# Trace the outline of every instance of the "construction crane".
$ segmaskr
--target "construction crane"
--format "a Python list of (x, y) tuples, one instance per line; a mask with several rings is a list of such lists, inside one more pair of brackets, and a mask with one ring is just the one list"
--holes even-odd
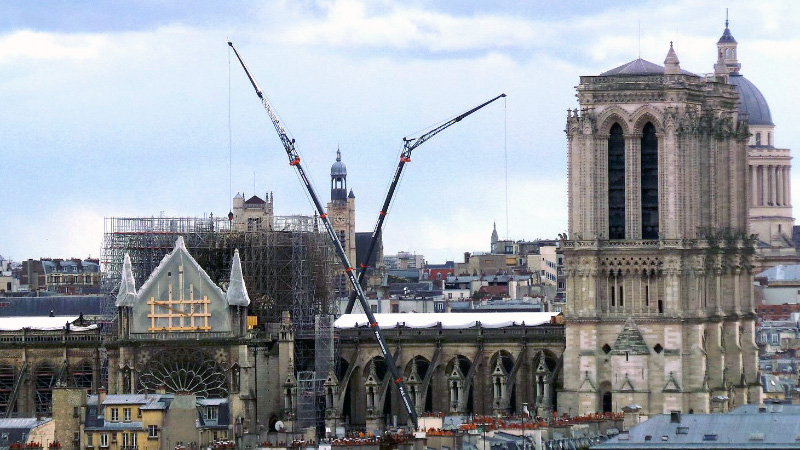
[[(411, 161), (411, 155), (412, 151), (439, 133), (477, 111), (497, 100), (501, 98), (505, 98), (506, 94), (503, 93), (494, 98), (483, 103), (447, 121), (416, 138), (403, 138), (404, 148), (400, 156), (398, 165), (381, 209), (372, 235), (363, 260), (359, 265), (358, 283), (362, 284), (370, 261), (372, 257), (382, 229), (390, 205), (399, 182), (405, 164)], [(351, 314), (356, 298), (356, 292), (354, 289), (350, 295), (348, 303), (345, 309), (345, 314)]]
[(391, 372), (394, 383), (398, 389), (401, 400), (412, 424), (416, 429), (418, 422), (416, 412), (408, 394), (403, 378), (389, 349), (374, 315), (371, 311), (360, 283), (357, 280), (354, 271), (325, 211), (301, 164), (301, 160), (295, 146), (295, 140), (289, 138), (286, 131), (268, 100), (263, 94), (249, 70), (231, 41), (227, 42), (235, 54), (262, 103), (276, 130), (288, 157), (290, 166), (295, 167), (311, 199), (334, 246), (335, 251), (344, 267), (344, 271), (364, 310), (375, 338), (382, 354)]

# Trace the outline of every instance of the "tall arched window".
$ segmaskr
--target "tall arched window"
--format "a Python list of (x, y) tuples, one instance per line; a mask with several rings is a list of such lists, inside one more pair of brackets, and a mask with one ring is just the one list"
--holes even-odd
[(609, 239), (625, 239), (625, 145), (622, 128), (617, 122), (611, 127), (608, 143), (608, 197), (609, 219)]
[(654, 125), (649, 122), (643, 128), (641, 143), (641, 209), (642, 239), (657, 239), (659, 234), (658, 188), (658, 142)]

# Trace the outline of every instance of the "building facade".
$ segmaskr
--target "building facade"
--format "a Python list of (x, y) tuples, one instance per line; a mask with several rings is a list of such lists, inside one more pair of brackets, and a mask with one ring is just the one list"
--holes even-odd
[(721, 69), (714, 77), (704, 78), (682, 70), (671, 44), (663, 67), (640, 59), (595, 76), (582, 76), (577, 90), (580, 108), (568, 113), (566, 129), (568, 143), (569, 231), (564, 243), (567, 304), (565, 309), (566, 347), (564, 358), (564, 389), (559, 394), (559, 410), (576, 414), (599, 411), (618, 411), (626, 405), (641, 404), (643, 415), (673, 411), (710, 412), (712, 398), (722, 396), (733, 405), (760, 401), (752, 287), (754, 241), (748, 234), (748, 207), (751, 196), (748, 187), (748, 124), (736, 108), (740, 96)]
[(267, 193), (264, 200), (254, 195), (245, 201), (244, 194), (238, 193), (233, 199), (232, 210), (228, 217), (232, 222), (232, 229), (241, 232), (250, 232), (267, 231), (273, 229), (274, 209), (273, 203), (274, 201), (272, 193)]

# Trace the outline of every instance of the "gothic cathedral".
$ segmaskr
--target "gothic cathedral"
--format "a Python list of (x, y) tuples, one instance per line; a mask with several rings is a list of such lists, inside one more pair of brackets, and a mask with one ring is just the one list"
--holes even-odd
[(746, 116), (737, 109), (739, 95), (722, 63), (722, 51), (716, 72), (710, 76), (699, 76), (681, 69), (671, 44), (663, 67), (640, 58), (596, 76), (581, 76), (577, 91), (580, 109), (568, 110), (566, 129), (568, 144), (569, 231), (564, 246), (567, 298), (563, 389), (558, 396), (558, 410), (572, 415), (639, 407), (642, 414), (660, 414), (675, 410), (699, 413), (722, 411), (742, 403), (760, 403), (752, 282), (755, 239), (748, 232), (748, 207), (751, 196), (748, 180), (748, 141), (750, 133)]

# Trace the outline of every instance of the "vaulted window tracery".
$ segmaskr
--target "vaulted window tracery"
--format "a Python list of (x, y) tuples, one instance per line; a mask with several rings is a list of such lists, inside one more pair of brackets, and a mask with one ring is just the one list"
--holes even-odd
[(642, 229), (641, 231), (642, 239), (658, 239), (659, 234), (658, 181), (658, 142), (655, 127), (652, 123), (648, 122), (643, 128), (641, 142), (641, 219)]
[(608, 142), (608, 189), (609, 239), (625, 239), (625, 143), (622, 128), (617, 122), (611, 127)]

